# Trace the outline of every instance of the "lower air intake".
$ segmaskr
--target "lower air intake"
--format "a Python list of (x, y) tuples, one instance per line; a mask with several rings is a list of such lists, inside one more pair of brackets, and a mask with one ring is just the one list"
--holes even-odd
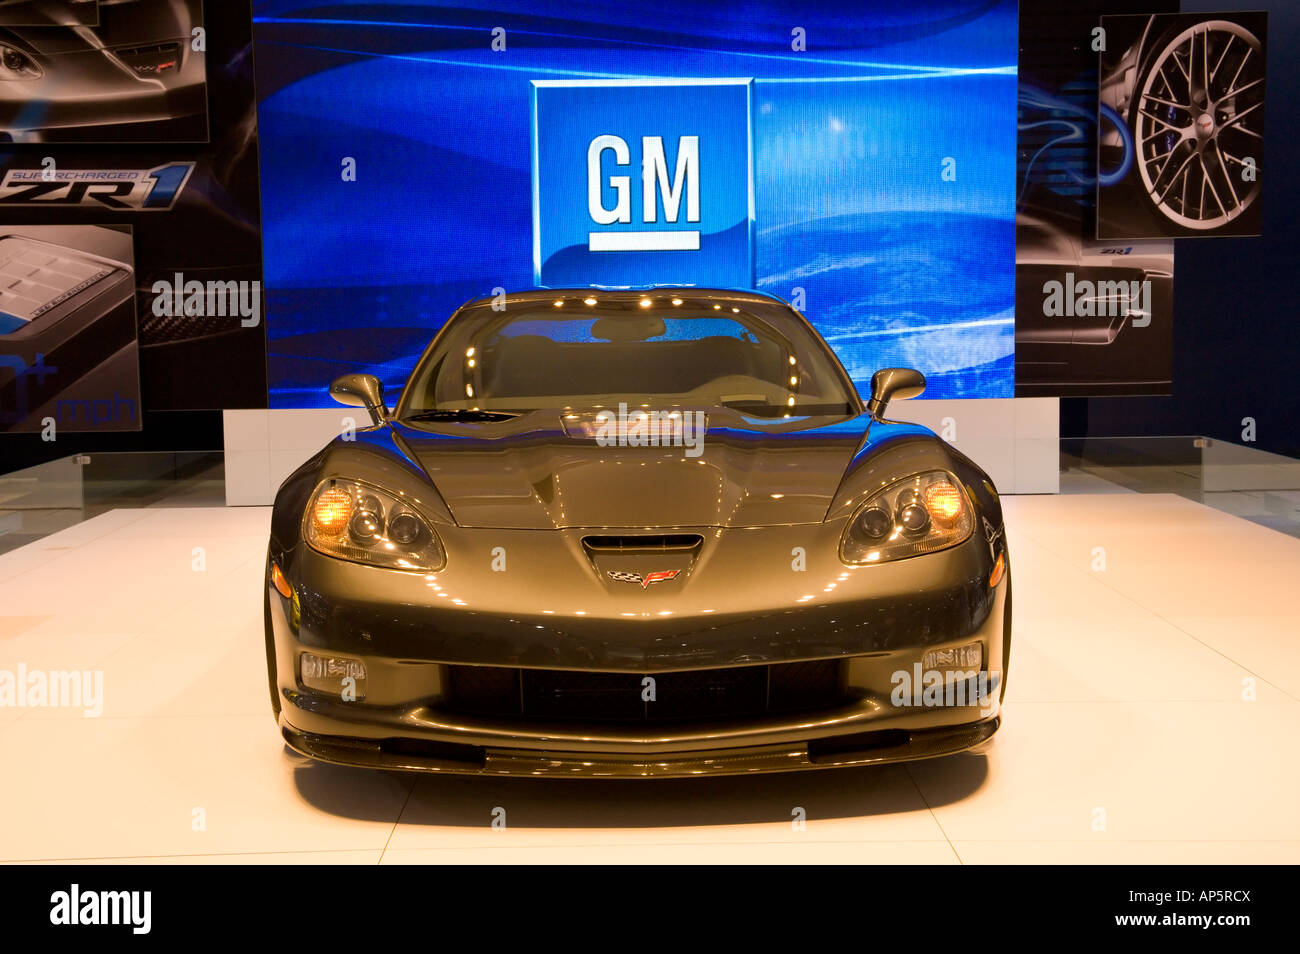
[(441, 709), (457, 713), (548, 721), (611, 722), (674, 722), (751, 717), (759, 715), (831, 708), (848, 700), (845, 660), (820, 660), (805, 662), (643, 674), (448, 665), (447, 688)]

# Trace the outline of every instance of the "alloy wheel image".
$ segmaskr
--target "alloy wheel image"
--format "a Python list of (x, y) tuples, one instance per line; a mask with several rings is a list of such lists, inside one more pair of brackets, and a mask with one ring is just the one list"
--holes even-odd
[(1159, 52), (1145, 76), (1134, 109), (1134, 137), (1138, 145), (1139, 172), (1148, 197), (1160, 214), (1182, 227), (1203, 231), (1218, 228), (1239, 217), (1258, 198), (1259, 184), (1255, 173), (1242, 174), (1256, 162), (1263, 142), (1264, 62), (1260, 41), (1252, 32), (1234, 22), (1217, 20), (1198, 23), (1174, 35)]

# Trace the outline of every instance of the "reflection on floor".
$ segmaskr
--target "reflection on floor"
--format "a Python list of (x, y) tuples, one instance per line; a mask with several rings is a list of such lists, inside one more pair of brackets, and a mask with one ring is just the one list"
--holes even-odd
[(919, 862), (1300, 862), (1300, 733), (1300, 621), (1293, 594), (1300, 572), (1300, 541), (1174, 495), (1121, 493), (1006, 498), (1016, 600), (1014, 649), (1004, 727), (987, 753), (888, 767), (759, 777), (641, 782), (494, 780), (399, 776), (312, 764), (286, 754), (270, 718), (263, 672), (260, 590), (268, 517), (267, 509), (185, 508), (112, 511), (0, 557), (0, 670), (95, 670), (104, 673), (103, 713), (88, 719), (80, 710), (0, 708), (0, 743), (8, 782), (0, 790), (0, 860), (290, 861), (294, 862), (587, 861), (638, 863), (698, 861)]
[(1061, 440), (1061, 468), (1060, 489), (1062, 493), (1172, 493), (1300, 538), (1300, 461), (1247, 446), (1201, 437), (1164, 437), (1160, 438), (1070, 438)]
[(221, 452), (123, 452), (73, 455), (19, 471), (0, 475), (0, 555), (109, 511), (118, 508), (223, 506), (225, 501), (224, 458)]

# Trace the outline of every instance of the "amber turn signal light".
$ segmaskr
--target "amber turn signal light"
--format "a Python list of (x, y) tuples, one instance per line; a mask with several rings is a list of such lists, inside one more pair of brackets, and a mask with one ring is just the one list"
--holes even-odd
[(273, 584), (278, 592), (284, 597), (288, 599), (292, 599), (292, 589), (290, 585), (277, 564), (274, 562), (271, 563), (271, 577)]
[(353, 503), (351, 496), (346, 492), (337, 488), (332, 488), (318, 495), (313, 508), (312, 517), (316, 530), (324, 535), (331, 536), (341, 533), (347, 526), (352, 515)]
[(949, 523), (961, 516), (963, 504), (960, 490), (949, 481), (939, 481), (925, 486), (924, 493), (926, 507), (932, 519), (941, 523)]
[(989, 579), (989, 587), (994, 588), (1000, 583), (1004, 575), (1005, 569), (1005, 554), (999, 554), (997, 558)]

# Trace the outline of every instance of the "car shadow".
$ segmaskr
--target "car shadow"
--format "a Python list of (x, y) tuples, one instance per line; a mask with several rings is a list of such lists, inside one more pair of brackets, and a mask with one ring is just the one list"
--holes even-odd
[(799, 808), (807, 819), (852, 818), (897, 814), (948, 805), (974, 795), (988, 779), (988, 755), (964, 753), (925, 762), (924, 796), (906, 763), (774, 774), (664, 779), (553, 779), (390, 773), (298, 760), (293, 779), (303, 800), (319, 810), (341, 817), (372, 821), (391, 819), (393, 785), (409, 786), (410, 794), (400, 816), (401, 824), (479, 828), (490, 825), (498, 808), (507, 810), (510, 828), (556, 829), (579, 828), (660, 828), (789, 822)]

